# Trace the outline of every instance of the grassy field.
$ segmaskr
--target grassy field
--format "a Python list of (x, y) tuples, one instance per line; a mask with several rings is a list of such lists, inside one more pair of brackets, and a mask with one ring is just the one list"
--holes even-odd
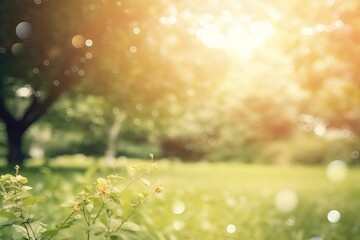
[[(137, 224), (136, 232), (127, 239), (185, 239), (196, 240), (247, 239), (272, 240), (307, 239), (311, 240), (360, 239), (360, 185), (360, 168), (350, 168), (345, 179), (339, 182), (331, 182), (326, 173), (326, 166), (310, 167), (302, 166), (282, 167), (258, 165), (248, 165), (233, 163), (201, 163), (185, 164), (177, 162), (159, 161), (159, 169), (148, 176), (152, 183), (161, 178), (165, 189), (161, 194), (149, 196), (145, 202), (130, 219)], [(32, 211), (39, 213), (40, 217), (50, 224), (59, 220), (68, 214), (68, 209), (58, 207), (83, 187), (84, 182), (91, 181), (97, 177), (116, 172), (122, 175), (126, 175), (125, 168), (107, 169), (103, 167), (80, 168), (65, 168), (60, 165), (47, 167), (23, 169), (21, 174), (29, 178), (30, 183), (34, 188), (32, 192), (41, 198), (40, 206)], [(75, 225), (53, 239), (73, 239), (79, 235), (80, 227)]]

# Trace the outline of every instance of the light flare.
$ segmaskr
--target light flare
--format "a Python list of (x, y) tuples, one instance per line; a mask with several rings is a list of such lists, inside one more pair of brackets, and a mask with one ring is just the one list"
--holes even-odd
[(342, 181), (346, 178), (348, 170), (347, 164), (344, 161), (340, 160), (335, 160), (331, 162), (330, 162), (327, 167), (326, 172), (329, 179), (334, 182), (338, 182)]
[(30, 23), (28, 22), (20, 22), (16, 27), (15, 31), (17, 36), (21, 39), (25, 39), (29, 38), (32, 32), (32, 27)]
[(202, 43), (208, 47), (213, 48), (222, 49), (231, 51), (235, 51), (244, 57), (250, 56), (253, 51), (260, 46), (273, 34), (274, 30), (272, 26), (269, 22), (263, 21), (252, 21), (247, 23), (241, 22), (235, 22), (230, 24), (225, 31), (214, 23), (208, 22), (204, 23), (202, 27), (196, 30), (196, 36)]
[(185, 211), (186, 207), (185, 203), (179, 200), (175, 201), (172, 205), (172, 212), (175, 214), (179, 215), (183, 213)]
[(75, 35), (74, 37), (73, 35), (72, 42), (73, 47), (78, 48), (82, 48), (85, 44), (85, 40), (84, 36), (80, 35)]
[(13, 43), (11, 50), (13, 54), (13, 55), (17, 56), (21, 54), (21, 53), (25, 47), (23, 43), (15, 43), (14, 45)]
[(285, 213), (293, 211), (297, 206), (298, 204), (298, 198), (296, 193), (292, 190), (289, 189), (285, 189), (280, 191), (276, 194), (274, 201), (276, 208), (280, 211)]
[(33, 92), (33, 89), (28, 85), (25, 86), (20, 88), (19, 87), (16, 91), (16, 95), (19, 97), (27, 98), (31, 96)]
[(184, 222), (180, 220), (176, 220), (173, 224), (173, 227), (176, 231), (180, 231), (184, 229), (185, 227), (185, 222)]
[(226, 231), (231, 234), (232, 234), (236, 232), (236, 226), (233, 224), (229, 224), (228, 226), (227, 224)]
[(328, 212), (327, 217), (328, 221), (332, 223), (336, 223), (341, 219), (341, 215), (339, 211), (337, 210), (332, 210)]

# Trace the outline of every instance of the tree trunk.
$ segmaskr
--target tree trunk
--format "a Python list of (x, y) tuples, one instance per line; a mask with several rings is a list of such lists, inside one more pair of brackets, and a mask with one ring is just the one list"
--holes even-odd
[[(8, 149), (7, 159), (9, 166), (22, 165), (26, 156), (22, 151), (22, 139), (24, 134), (27, 129), (43, 115), (46, 111), (58, 98), (62, 93), (72, 87), (75, 81), (70, 81), (69, 78), (63, 78), (63, 80), (59, 86), (53, 86), (49, 89), (46, 97), (41, 101), (36, 96), (32, 95), (32, 101), (24, 112), (22, 117), (15, 118), (6, 107), (5, 100), (2, 92), (0, 90), (0, 119), (5, 123), (7, 131)], [(57, 79), (61, 79), (63, 71), (59, 71), (60, 77)]]
[(11, 167), (17, 165), (22, 166), (25, 158), (25, 155), (22, 150), (22, 140), (24, 133), (24, 131), (20, 129), (13, 126), (7, 126), (8, 144), (8, 156), (7, 154), (8, 161), (8, 165)]
[(105, 154), (106, 155), (107, 163), (110, 165), (112, 165), (114, 161), (116, 146), (117, 140), (121, 127), (122, 124), (126, 117), (127, 116), (123, 113), (118, 113), (115, 117), (114, 121), (112, 125), (109, 130), (107, 142), (107, 150)]

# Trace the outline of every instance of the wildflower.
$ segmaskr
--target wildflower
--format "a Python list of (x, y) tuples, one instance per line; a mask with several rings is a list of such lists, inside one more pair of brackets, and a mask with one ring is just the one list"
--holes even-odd
[(155, 186), (154, 191), (156, 193), (161, 193), (164, 189), (163, 185), (162, 187), (162, 182), (159, 180)]
[(110, 187), (107, 180), (103, 178), (98, 178), (97, 181), (98, 185), (97, 183), (96, 192), (100, 193), (99, 194), (99, 195), (104, 196), (108, 194), (109, 193), (109, 189)]
[(74, 204), (70, 206), (70, 207), (73, 212), (77, 212), (80, 211), (80, 205), (78, 203), (74, 203)]
[(16, 175), (15, 180), (20, 183), (23, 184), (27, 183), (28, 181), (28, 179), (27, 178), (20, 175)]

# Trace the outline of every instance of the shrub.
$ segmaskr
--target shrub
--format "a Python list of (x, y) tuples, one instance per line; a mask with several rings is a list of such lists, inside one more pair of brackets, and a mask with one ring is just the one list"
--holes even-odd
[[(84, 231), (75, 237), (82, 239), (91, 239), (96, 236), (101, 237), (101, 239), (121, 239), (122, 231), (125, 227), (130, 227), (128, 221), (133, 214), (145, 200), (151, 191), (148, 190), (139, 192), (135, 194), (129, 199), (124, 196), (124, 192), (133, 186), (136, 182), (141, 181), (149, 188), (150, 182), (143, 177), (156, 168), (156, 163), (152, 162), (149, 164), (142, 164), (134, 167), (134, 173), (132, 178), (123, 184), (125, 179), (117, 175), (110, 175), (98, 178), (95, 182), (87, 186), (74, 196), (73, 200), (63, 205), (68, 209), (69, 213), (63, 220), (51, 227), (40, 221), (40, 219), (31, 212), (32, 208), (38, 203), (39, 198), (35, 197), (30, 194), (32, 187), (27, 185), (29, 179), (19, 174), (19, 168), (17, 165), (15, 175), (5, 174), (0, 177), (0, 194), (2, 197), (2, 204), (0, 210), (0, 229), (8, 229), (11, 231), (2, 231), (0, 235), (8, 239), (49, 240), (53, 238), (62, 230), (69, 228), (75, 223), (84, 225)], [(126, 212), (119, 211), (120, 207), (125, 201), (130, 201), (131, 210)], [(158, 193), (163, 190), (160, 182), (153, 187), (152, 191)], [(56, 208), (51, 210), (55, 212)]]

